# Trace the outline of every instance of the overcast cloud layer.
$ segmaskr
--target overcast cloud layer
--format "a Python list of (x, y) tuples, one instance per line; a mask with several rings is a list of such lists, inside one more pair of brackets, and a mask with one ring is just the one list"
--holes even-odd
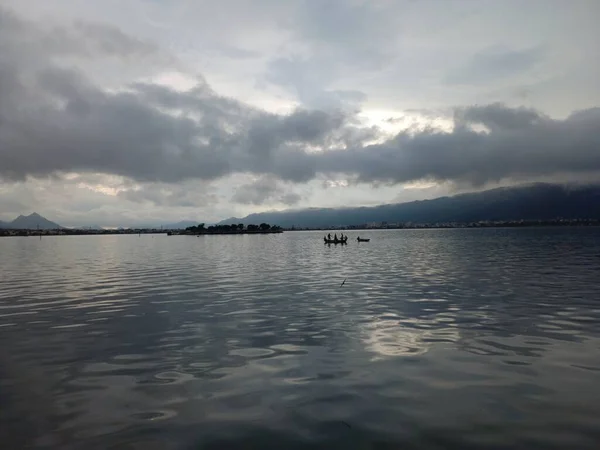
[(597, 44), (600, 35), (591, 17), (600, 17), (600, 7), (596, 1), (558, 2), (491, 2), (375, 2), (343, 1), (315, 2), (230, 1), (219, 5), (206, 2), (116, 2), (0, 1), (0, 220), (35, 211), (66, 225), (119, 225), (142, 221), (215, 220), (265, 209), (310, 206), (348, 206), (431, 197), (453, 191), (533, 180), (600, 181), (600, 61)]

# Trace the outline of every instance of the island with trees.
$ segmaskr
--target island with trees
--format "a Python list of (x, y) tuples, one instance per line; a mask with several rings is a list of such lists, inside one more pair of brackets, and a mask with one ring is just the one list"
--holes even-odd
[(282, 233), (283, 229), (276, 225), (271, 225), (267, 223), (262, 223), (258, 225), (252, 224), (245, 225), (241, 223), (237, 224), (211, 225), (206, 227), (204, 223), (201, 223), (196, 226), (188, 227), (183, 231), (178, 234), (191, 235), (202, 235), (225, 234), (261, 234)]

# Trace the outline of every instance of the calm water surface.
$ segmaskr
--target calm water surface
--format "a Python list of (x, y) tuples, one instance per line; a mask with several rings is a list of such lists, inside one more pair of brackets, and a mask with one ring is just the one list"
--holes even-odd
[(411, 230), (359, 232), (371, 238), (369, 243), (356, 243), (353, 232), (348, 246), (325, 246), (320, 233), (301, 232), (264, 236), (97, 236), (0, 239), (0, 441), (3, 449), (136, 449), (339, 448), (430, 449), (523, 448), (600, 449), (600, 229), (564, 229)]

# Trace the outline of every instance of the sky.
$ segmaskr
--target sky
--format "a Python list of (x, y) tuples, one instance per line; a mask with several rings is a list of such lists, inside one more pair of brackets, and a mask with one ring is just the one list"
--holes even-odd
[(0, 0), (0, 221), (35, 211), (64, 226), (128, 226), (194, 220), (207, 223), (260, 211), (312, 207), (358, 206), (407, 201), (527, 182), (600, 182), (600, 41), (598, 0), (535, 0), (521, 1), (463, 0), (221, 0)]

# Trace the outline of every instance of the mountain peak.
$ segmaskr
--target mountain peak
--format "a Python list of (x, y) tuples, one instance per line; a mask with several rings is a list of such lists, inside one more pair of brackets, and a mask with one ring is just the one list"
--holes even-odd
[(34, 212), (27, 216), (21, 215), (20, 214), (17, 218), (10, 222), (1, 224), (3, 228), (16, 229), (59, 229), (63, 227), (56, 223), (49, 220), (35, 212)]

